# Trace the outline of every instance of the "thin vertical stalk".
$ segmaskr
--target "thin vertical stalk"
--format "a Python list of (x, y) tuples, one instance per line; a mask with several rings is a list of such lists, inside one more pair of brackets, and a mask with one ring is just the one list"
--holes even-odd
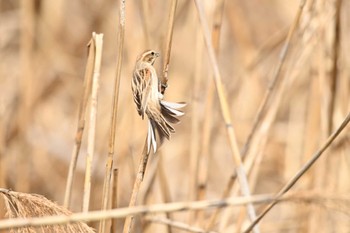
[(75, 138), (75, 142), (71, 157), (67, 180), (64, 201), (64, 207), (69, 208), (71, 198), (73, 181), (77, 162), (82, 141), (85, 125), (85, 119), (86, 109), (89, 97), (91, 93), (92, 80), (94, 64), (95, 54), (95, 47), (94, 40), (90, 40), (88, 47), (88, 55), (87, 62), (84, 79), (83, 90), (83, 95), (80, 102), (79, 106), (78, 119), (77, 129)]
[[(201, 78), (203, 74), (202, 70), (203, 68), (203, 41), (200, 28), (196, 28), (196, 37), (195, 60), (195, 69), (194, 73), (192, 89), (191, 106), (191, 116), (190, 142), (190, 151), (189, 164), (188, 175), (189, 179), (188, 200), (197, 200), (198, 196), (198, 177), (199, 173), (200, 151), (200, 129), (202, 113), (201, 114), (199, 108), (200, 103), (201, 83)], [(197, 212), (189, 211), (188, 223), (193, 223), (195, 218), (196, 218)], [(205, 115), (205, 119), (211, 115)]]
[(340, 50), (341, 24), (341, 12), (342, 0), (336, 0), (335, 7), (335, 21), (334, 30), (333, 51), (333, 60), (332, 58), (333, 63), (330, 85), (331, 96), (329, 110), (329, 116), (328, 127), (329, 131), (328, 134), (332, 133), (333, 127), (333, 119), (335, 104), (338, 75), (338, 67)]
[(163, 75), (161, 80), (160, 81), (160, 85), (159, 90), (160, 90), (163, 95), (167, 87), (168, 75), (169, 66), (170, 60), (171, 49), (173, 34), (174, 21), (176, 10), (177, 4), (177, 0), (172, 0), (169, 14), (168, 23), (168, 29), (166, 37), (165, 56), (163, 64)]
[[(111, 122), (109, 140), (109, 146), (106, 164), (106, 168), (103, 188), (102, 199), (102, 204), (101, 209), (105, 211), (108, 207), (108, 203), (111, 184), (112, 171), (113, 167), (113, 159), (115, 151), (114, 151), (116, 131), (117, 117), (118, 110), (119, 90), (121, 73), (123, 54), (124, 41), (125, 27), (125, 0), (120, 0), (119, 16), (118, 39), (118, 46), (117, 50), (118, 52), (116, 68), (116, 73), (114, 85), (114, 92), (112, 108)], [(105, 226), (105, 222), (103, 219), (100, 223), (99, 229), (101, 229), (101, 232), (104, 232)]]
[[(113, 169), (113, 179), (112, 196), (112, 209), (114, 209), (118, 208), (118, 169)], [(110, 233), (116, 233), (117, 231), (117, 219), (113, 219), (112, 221)]]
[[(141, 184), (143, 180), (149, 156), (147, 141), (147, 136), (146, 139), (141, 157), (139, 163), (139, 165), (137, 175), (134, 184), (131, 197), (129, 203), (129, 207), (131, 207), (135, 206)], [(134, 217), (135, 216), (131, 215), (126, 218), (124, 225), (123, 233), (130, 233), (132, 228), (132, 226), (134, 219)]]
[[(209, 165), (210, 155), (209, 148), (212, 124), (213, 116), (212, 118), (213, 104), (215, 89), (213, 79), (208, 80), (207, 91), (205, 112), (205, 116), (202, 131), (202, 145), (200, 154), (202, 154), (199, 162), (198, 181), (198, 199), (200, 200), (205, 198), (205, 195), (207, 186)], [(223, 17), (225, 6), (225, 0), (220, 0), (216, 2), (213, 24), (212, 27), (212, 42), (215, 52), (217, 57), (219, 53), (220, 43), (220, 39)], [(204, 216), (201, 215), (202, 219), (198, 219), (200, 221), (204, 220)]]
[(88, 212), (89, 208), (91, 189), (91, 179), (92, 163), (94, 154), (95, 144), (95, 137), (97, 117), (98, 97), (99, 84), (100, 72), (102, 56), (103, 38), (103, 34), (97, 34), (93, 33), (93, 40), (95, 40), (95, 46), (96, 55), (94, 64), (94, 68), (92, 86), (90, 114), (88, 137), (87, 154), (86, 163), (85, 180), (84, 187), (83, 208), (83, 212)]
[[(214, 72), (214, 79), (222, 113), (223, 117), (225, 123), (231, 150), (238, 178), (243, 196), (250, 197), (250, 191), (246, 173), (243, 166), (241, 158), (236, 139), (235, 132), (233, 126), (231, 122), (231, 117), (228, 103), (224, 93), (224, 88), (221, 79), (221, 75), (218, 66), (216, 58), (214, 49), (211, 43), (210, 35), (207, 21), (206, 20), (202, 4), (199, 0), (194, 0), (196, 5), (200, 23), (202, 27), (205, 43), (207, 47), (208, 51), (209, 58)], [(247, 206), (249, 218), (253, 221), (256, 217), (255, 211), (252, 204), (248, 204)], [(259, 228), (255, 227), (253, 232), (259, 232)]]

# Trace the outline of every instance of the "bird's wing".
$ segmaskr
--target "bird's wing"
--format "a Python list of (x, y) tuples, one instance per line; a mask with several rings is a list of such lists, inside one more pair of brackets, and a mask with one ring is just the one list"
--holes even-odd
[(136, 103), (138, 112), (141, 117), (144, 118), (144, 116), (150, 94), (151, 88), (151, 78), (152, 72), (146, 67), (142, 68), (144, 69), (135, 70), (133, 77), (132, 88), (133, 92), (134, 102)]

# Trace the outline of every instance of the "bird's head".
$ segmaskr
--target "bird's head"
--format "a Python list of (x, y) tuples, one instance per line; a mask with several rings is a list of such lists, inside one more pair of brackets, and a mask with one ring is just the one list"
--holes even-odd
[(153, 65), (157, 57), (159, 57), (160, 54), (157, 52), (153, 50), (149, 50), (145, 51), (141, 56), (141, 60), (140, 58), (141, 61), (149, 63)]

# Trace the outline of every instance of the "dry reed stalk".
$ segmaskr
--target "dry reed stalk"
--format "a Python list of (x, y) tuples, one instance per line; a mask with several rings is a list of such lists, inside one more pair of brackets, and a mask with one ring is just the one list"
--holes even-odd
[[(17, 220), (16, 218), (24, 220), (27, 218), (35, 218), (39, 219), (43, 217), (58, 215), (69, 217), (72, 213), (65, 208), (58, 205), (52, 202), (41, 195), (16, 192), (4, 189), (0, 189), (0, 195), (4, 198), (6, 206), (7, 214), (10, 219)], [(26, 226), (20, 227), (15, 230), (10, 225), (7, 229), (11, 232), (18, 232), (22, 233), (42, 231), (43, 232), (79, 232), (92, 233), (95, 231), (82, 222), (76, 221), (76, 223), (72, 223), (66, 222), (66, 224), (49, 226), (44, 224), (36, 227), (30, 226)]]
[[(195, 68), (194, 73), (192, 89), (191, 104), (191, 118), (190, 141), (189, 166), (188, 174), (189, 180), (188, 196), (188, 200), (198, 200), (198, 177), (199, 173), (200, 151), (200, 131), (200, 127), (202, 114), (200, 111), (201, 89), (201, 77), (203, 74), (202, 70), (203, 68), (203, 41), (201, 33), (200, 28), (196, 28)], [(189, 212), (188, 223), (193, 223), (197, 215), (197, 212)], [(197, 20), (195, 16), (193, 20)], [(208, 117), (211, 115), (205, 115)]]
[[(157, 156), (153, 157), (153, 158), (147, 168), (148, 171), (146, 176), (143, 182), (143, 186), (144, 188), (140, 191), (142, 191), (140, 194), (140, 202), (141, 204), (145, 204), (149, 202), (148, 201), (152, 193), (152, 188), (153, 188), (157, 177), (156, 176), (158, 173), (158, 167), (163, 165), (160, 165), (159, 162), (159, 158), (163, 157), (161, 151), (157, 151)], [(136, 175), (136, 170), (135, 173)]]
[[(114, 84), (114, 92), (112, 110), (111, 122), (109, 139), (108, 156), (107, 154), (106, 168), (103, 188), (102, 197), (102, 204), (101, 209), (105, 211), (108, 207), (109, 196), (111, 184), (112, 171), (113, 167), (113, 159), (115, 151), (114, 147), (115, 145), (115, 141), (116, 131), (118, 107), (119, 91), (122, 65), (123, 55), (124, 41), (126, 13), (125, 9), (126, 5), (125, 4), (125, 0), (120, 0), (119, 16), (118, 37), (118, 52), (116, 68), (116, 74)], [(105, 232), (105, 221), (101, 221), (99, 226), (100, 232)]]
[(334, 36), (332, 48), (332, 67), (330, 85), (331, 97), (329, 105), (329, 111), (328, 115), (329, 115), (328, 127), (330, 131), (327, 133), (330, 134), (333, 130), (333, 121), (335, 105), (337, 85), (339, 77), (339, 66), (338, 68), (340, 57), (339, 59), (340, 54), (341, 36), (341, 12), (343, 0), (336, 0), (335, 5), (335, 15)]
[(90, 40), (88, 46), (88, 50), (87, 61), (84, 78), (83, 91), (82, 97), (80, 101), (78, 113), (78, 120), (76, 134), (75, 138), (75, 142), (71, 156), (71, 160), (70, 162), (66, 185), (64, 200), (64, 207), (69, 209), (71, 197), (72, 192), (72, 188), (75, 172), (76, 167), (81, 145), (84, 131), (85, 127), (85, 119), (86, 109), (88, 102), (89, 97), (91, 93), (93, 72), (95, 55), (95, 49), (94, 40)]
[[(148, 148), (147, 143), (147, 137), (146, 139), (141, 157), (139, 163), (137, 175), (134, 184), (131, 196), (129, 203), (129, 208), (135, 206), (140, 188), (141, 184), (143, 180), (147, 164), (149, 156)], [(123, 231), (123, 233), (130, 233), (132, 229), (132, 225), (134, 220), (134, 216), (130, 214), (125, 220)]]
[(173, 227), (178, 229), (183, 230), (187, 232), (204, 233), (215, 233), (217, 232), (211, 231), (206, 231), (202, 229), (195, 227), (189, 225), (181, 222), (173, 221), (167, 218), (157, 217), (149, 216), (145, 218), (147, 219), (145, 220), (155, 223), (163, 224), (169, 227)]
[[(311, 167), (321, 156), (327, 149), (337, 137), (345, 128), (349, 122), (350, 120), (350, 111), (348, 114), (341, 124), (335, 131), (332, 135), (330, 135), (326, 141), (321, 147), (303, 167), (290, 179), (276, 195), (276, 200), (280, 199), (283, 195), (289, 191), (297, 182)], [(249, 225), (249, 227), (243, 232), (247, 233), (250, 232), (257, 223), (277, 204), (277, 201), (274, 201), (266, 207), (253, 223)]]
[[(130, 216), (152, 214), (170, 212), (183, 211), (213, 208), (222, 208), (228, 206), (238, 206), (245, 205), (248, 203), (257, 203), (255, 204), (270, 202), (274, 200), (272, 195), (255, 195), (257, 196), (245, 197), (235, 197), (219, 200), (211, 200), (188, 202), (178, 202), (163, 204), (159, 204), (143, 206), (129, 207), (110, 210), (96, 211), (73, 213), (68, 216), (62, 215), (39, 217), (28, 218), (8, 219), (0, 221), (0, 230), (5, 229), (25, 227), (33, 227), (55, 225), (60, 225), (68, 223), (97, 221), (98, 220), (114, 218), (123, 218)], [(308, 197), (304, 200), (308, 201), (312, 200), (312, 198)], [(8, 190), (3, 191), (8, 193)], [(297, 199), (301, 201), (303, 199)]]
[[(117, 209), (118, 207), (118, 169), (113, 169), (113, 179), (112, 196), (112, 209)], [(110, 233), (117, 232), (117, 220), (115, 219), (113, 219), (111, 225)]]
[(172, 43), (173, 33), (174, 22), (177, 4), (177, 0), (171, 0), (171, 4), (168, 19), (168, 30), (166, 35), (166, 39), (165, 54), (163, 64), (163, 75), (160, 80), (160, 84), (159, 89), (163, 95), (167, 87), (168, 78), (168, 74), (170, 59)]
[[(200, 200), (205, 199), (207, 185), (208, 179), (209, 168), (210, 154), (209, 150), (210, 146), (211, 130), (213, 117), (212, 119), (213, 104), (215, 87), (214, 86), (213, 79), (208, 80), (207, 90), (205, 111), (204, 116), (205, 116), (203, 126), (202, 135), (201, 152), (202, 156), (199, 162), (198, 181), (198, 199)], [(216, 56), (220, 55), (219, 54), (220, 42), (220, 38), (224, 11), (225, 7), (225, 0), (221, 0), (216, 2), (213, 20), (212, 31), (212, 41), (213, 47), (215, 51)], [(199, 218), (200, 226), (207, 222), (204, 217), (204, 213), (200, 211), (198, 218)]]
[[(169, 14), (168, 29), (166, 37), (165, 57), (163, 65), (163, 75), (160, 81), (159, 89), (163, 95), (167, 86), (168, 77), (167, 79), (170, 60), (171, 48), (173, 31), (174, 21), (177, 3), (177, 0), (172, 0), (170, 9)], [(149, 152), (147, 152), (147, 137), (146, 139), (144, 147), (138, 169), (137, 176), (135, 180), (133, 189), (131, 197), (129, 203), (129, 207), (135, 206), (139, 190), (144, 177), (147, 164), (149, 156)], [(123, 233), (127, 233), (131, 232), (133, 221), (134, 220), (133, 216), (128, 216), (125, 221), (124, 226)]]
[[(250, 192), (247, 177), (245, 173), (237, 143), (234, 129), (231, 120), (230, 112), (228, 103), (224, 93), (224, 88), (221, 79), (221, 75), (218, 66), (215, 54), (213, 47), (211, 43), (209, 30), (201, 1), (195, 0), (196, 5), (200, 23), (202, 27), (205, 43), (208, 50), (209, 59), (213, 69), (214, 73), (213, 77), (215, 81), (218, 96), (223, 117), (225, 123), (231, 150), (237, 174), (238, 180), (240, 184), (242, 194), (247, 197), (250, 197)], [(253, 221), (256, 217), (255, 211), (253, 205), (249, 204), (247, 206), (249, 218)], [(258, 226), (254, 227), (254, 232), (259, 232)]]
[(90, 200), (91, 188), (92, 165), (95, 147), (96, 122), (97, 114), (98, 100), (98, 96), (100, 73), (102, 56), (103, 40), (103, 34), (99, 34), (93, 33), (93, 37), (95, 49), (94, 69), (93, 73), (92, 86), (91, 97), (90, 112), (89, 127), (88, 132), (86, 166), (84, 188), (83, 205), (82, 209), (84, 213), (89, 211)]

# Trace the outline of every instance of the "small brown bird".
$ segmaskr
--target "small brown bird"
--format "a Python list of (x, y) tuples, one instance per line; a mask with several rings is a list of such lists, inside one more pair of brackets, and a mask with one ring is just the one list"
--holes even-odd
[[(159, 81), (156, 71), (153, 65), (157, 57), (159, 57), (159, 53), (152, 50), (147, 50), (138, 57), (133, 73), (132, 86), (134, 101), (136, 104), (139, 115), (144, 119), (145, 113), (149, 119), (147, 141), (149, 153), (151, 147), (153, 147), (154, 154), (165, 138), (170, 139), (170, 134), (176, 132), (170, 123), (178, 123), (180, 120), (176, 118), (185, 114), (179, 109), (185, 106), (185, 103), (172, 103), (162, 100), (163, 96), (159, 91), (158, 87)], [(158, 141), (159, 146), (156, 145)]]

